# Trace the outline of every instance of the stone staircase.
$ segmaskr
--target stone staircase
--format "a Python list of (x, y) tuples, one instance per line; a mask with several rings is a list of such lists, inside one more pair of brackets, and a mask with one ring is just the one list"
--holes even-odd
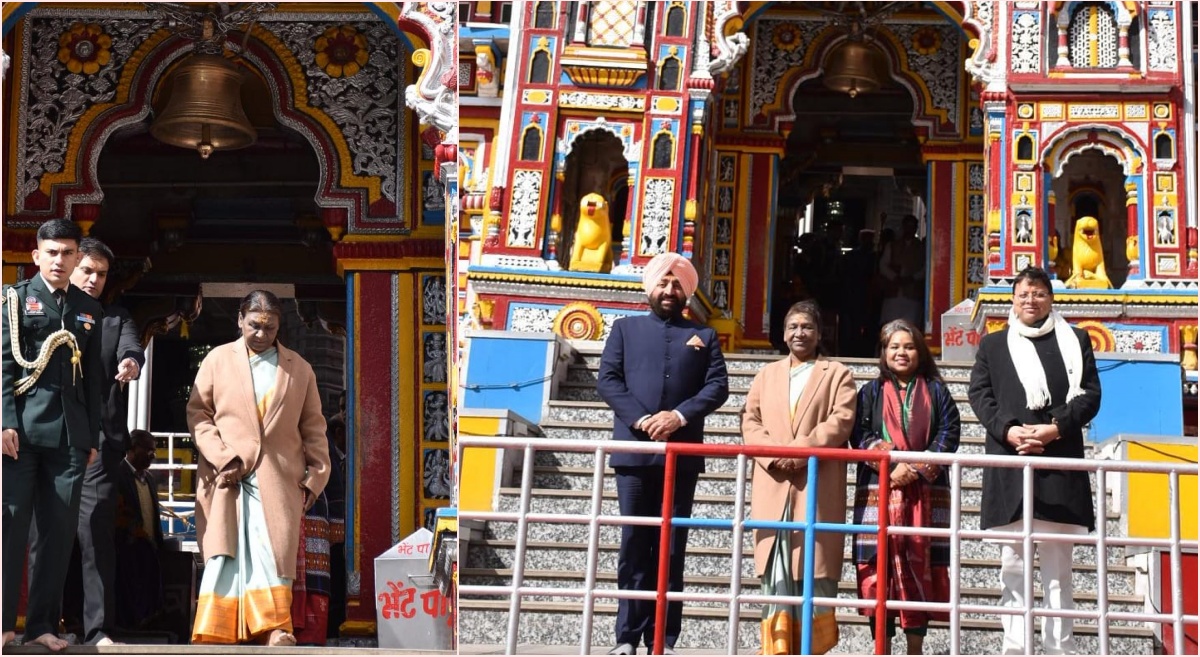
[[(541, 426), (546, 438), (610, 440), (612, 415), (595, 390), (599, 356), (596, 345), (581, 347)], [(580, 588), (584, 587), (588, 525), (530, 522), (523, 574), (525, 585), (546, 588)], [(532, 512), (587, 514), (591, 506), (593, 453), (538, 451), (533, 474)], [(522, 601), (518, 642), (522, 646), (569, 646), (574, 653), (580, 640), (581, 598), (567, 596), (533, 596)], [(492, 521), (468, 539), (459, 575), (461, 585), (510, 585), (513, 572), (517, 523)], [(730, 590), (732, 533), (726, 530), (690, 530), (684, 591), (723, 594)], [(705, 443), (739, 444), (739, 415), (752, 379), (762, 365), (779, 357), (774, 355), (727, 354), (731, 397), (706, 423)], [(509, 602), (506, 596), (459, 596), (459, 649), (504, 645)], [(998, 605), (999, 546), (974, 540), (962, 542), (961, 599), (965, 604)], [(728, 603), (686, 602), (679, 648), (724, 651), (728, 637)], [(698, 483), (693, 515), (700, 518), (732, 518), (736, 479), (734, 460), (709, 458), (707, 472)], [(966, 401), (969, 364), (944, 363), (940, 369), (958, 403), (963, 423), (959, 453), (983, 453), (984, 431)], [(1122, 548), (1108, 549), (1108, 606), (1111, 611), (1143, 611), (1143, 601), (1135, 591), (1135, 569), (1126, 565)], [(1001, 646), (999, 615), (963, 614), (960, 648), (963, 654), (999, 654)], [(1097, 608), (1097, 554), (1093, 546), (1077, 545), (1074, 549), (1074, 584), (1077, 609)], [(875, 649), (864, 618), (853, 608), (838, 609), (841, 639), (833, 653), (870, 655)], [(1139, 622), (1110, 622), (1110, 654), (1151, 654), (1154, 650), (1153, 632)], [(616, 567), (620, 530), (618, 526), (601, 526), (597, 588), (616, 589)], [(978, 529), (982, 472), (977, 468), (963, 468), (962, 527)], [(600, 598), (594, 606), (592, 642), (596, 648), (611, 646), (617, 601)], [(759, 650), (759, 606), (743, 604), (739, 611), (738, 652), (751, 655)], [(1075, 621), (1077, 645), (1080, 654), (1101, 653), (1094, 621)], [(754, 575), (751, 534), (743, 535), (742, 592), (758, 593), (760, 583)], [(924, 650), (932, 654), (949, 652), (948, 623), (933, 623)], [(857, 599), (848, 541), (838, 597)], [(606, 467), (601, 513), (618, 516), (614, 476)], [(845, 359), (860, 386), (878, 373), (875, 360)], [(519, 509), (519, 488), (503, 488), (497, 511)], [(1119, 516), (1110, 511), (1106, 515), (1109, 535), (1120, 535)], [(847, 490), (847, 507), (853, 505), (854, 471), (851, 467)], [(904, 653), (903, 637), (893, 639), (892, 653)], [(1040, 605), (1040, 577), (1035, 570), (1035, 587)]]

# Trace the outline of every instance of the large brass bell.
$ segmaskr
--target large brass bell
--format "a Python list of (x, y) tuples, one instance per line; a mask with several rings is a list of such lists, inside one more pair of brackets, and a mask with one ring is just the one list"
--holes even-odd
[(881, 68), (879, 51), (854, 37), (841, 44), (828, 55), (825, 66), (824, 85), (831, 90), (847, 93), (853, 98), (859, 94), (873, 92), (881, 86), (880, 75)]
[(225, 58), (217, 55), (194, 54), (173, 72), (173, 89), (166, 108), (154, 121), (149, 131), (155, 138), (165, 143), (195, 150), (206, 160), (214, 150), (231, 150), (251, 146), (256, 140), (257, 136), (241, 105), (240, 90), (244, 75)]

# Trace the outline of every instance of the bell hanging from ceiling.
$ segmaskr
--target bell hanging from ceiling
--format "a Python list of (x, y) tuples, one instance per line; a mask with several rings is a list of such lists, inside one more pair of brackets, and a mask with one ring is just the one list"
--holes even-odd
[(879, 51), (863, 42), (859, 37), (853, 35), (829, 53), (825, 63), (823, 83), (828, 89), (846, 93), (852, 98), (861, 93), (870, 93), (880, 88), (881, 82), (880, 78), (881, 64)]
[(252, 145), (258, 138), (241, 105), (240, 90), (244, 75), (223, 56), (205, 54), (193, 54), (173, 72), (173, 89), (166, 107), (153, 123), (150, 129), (151, 134), (161, 142), (195, 150), (206, 160), (213, 151), (238, 149)]

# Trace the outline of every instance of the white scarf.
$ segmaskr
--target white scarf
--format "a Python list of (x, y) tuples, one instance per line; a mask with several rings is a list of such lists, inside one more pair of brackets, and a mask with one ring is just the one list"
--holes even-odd
[(1026, 394), (1027, 408), (1033, 410), (1042, 409), (1049, 405), (1051, 399), (1045, 372), (1031, 339), (1045, 335), (1053, 330), (1066, 368), (1069, 386), (1067, 402), (1084, 394), (1081, 387), (1082, 369), (1082, 350), (1070, 325), (1057, 311), (1053, 311), (1041, 327), (1029, 327), (1016, 318), (1015, 310), (1011, 309), (1008, 320), (1007, 344), (1010, 355)]

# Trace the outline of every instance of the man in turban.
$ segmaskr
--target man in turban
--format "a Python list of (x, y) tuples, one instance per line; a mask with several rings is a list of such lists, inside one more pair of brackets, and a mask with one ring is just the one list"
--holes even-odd
[[(643, 280), (651, 312), (646, 315), (620, 318), (614, 323), (603, 352), (596, 389), (613, 411), (615, 440), (702, 442), (705, 418), (724, 404), (729, 395), (726, 368), (716, 331), (686, 319), (682, 313), (698, 282), (698, 275), (688, 259), (672, 252), (655, 256), (646, 266)], [(613, 453), (609, 463), (616, 473), (620, 515), (661, 517), (665, 459), (661, 454)], [(657, 585), (659, 526), (623, 526), (617, 576), (620, 590), (654, 591)], [(652, 651), (655, 632), (655, 601), (620, 599), (616, 624), (616, 645), (608, 654), (635, 654), (641, 641)], [(704, 457), (682, 457), (678, 459), (674, 490), (673, 518), (690, 518), (697, 479), (704, 469)], [(671, 542), (669, 590), (682, 591), (687, 529), (675, 529)], [(682, 626), (682, 602), (668, 603), (664, 652), (671, 655)]]

